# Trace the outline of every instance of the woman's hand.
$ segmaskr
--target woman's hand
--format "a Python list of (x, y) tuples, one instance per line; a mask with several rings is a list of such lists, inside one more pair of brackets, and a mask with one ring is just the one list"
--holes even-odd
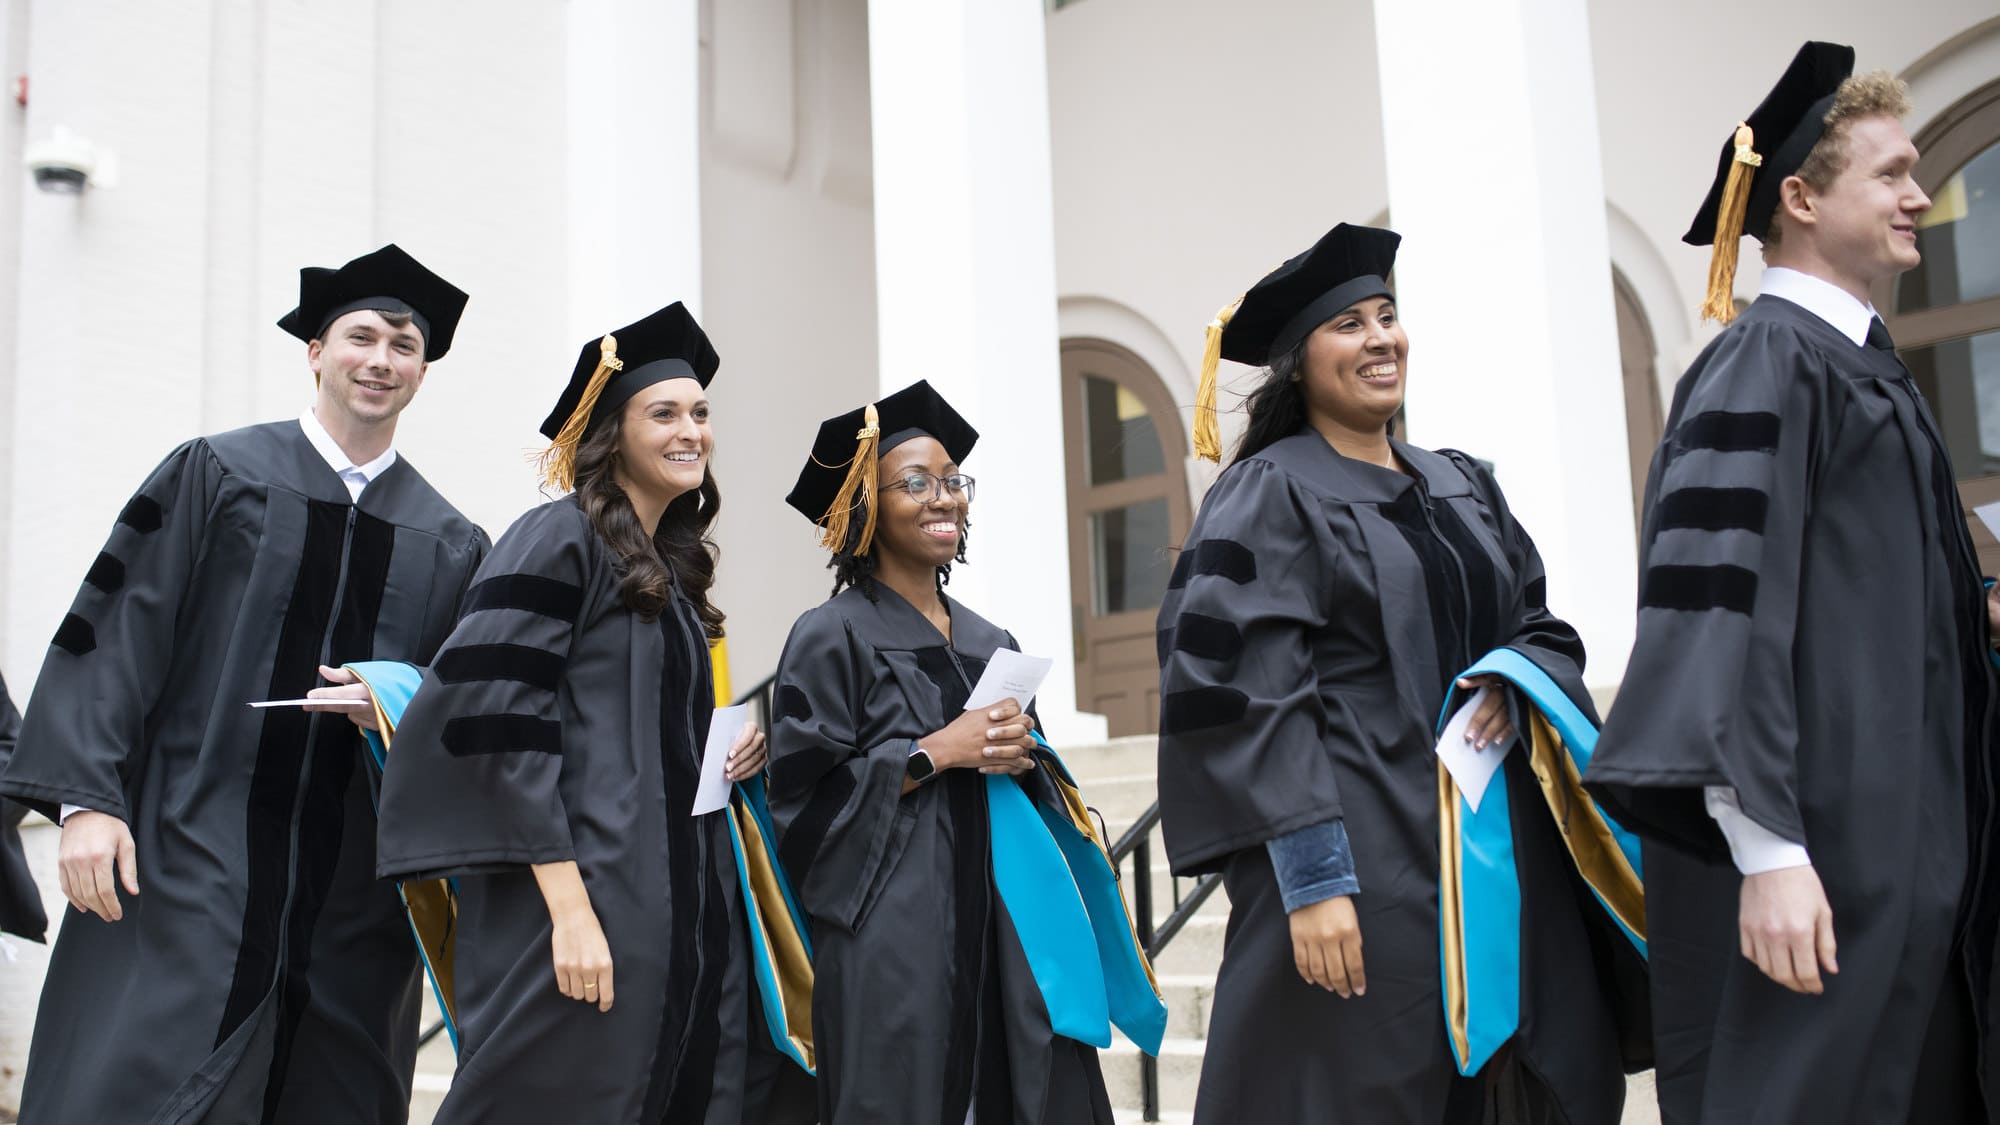
[(729, 752), (725, 772), (727, 780), (733, 783), (749, 779), (762, 771), (768, 760), (767, 737), (755, 723), (746, 723)]
[(594, 911), (588, 905), (567, 911), (553, 919), (552, 948), (554, 967), (559, 991), (568, 998), (596, 1004), (600, 1012), (608, 1012), (614, 1003), (613, 964), (606, 939)]
[[(361, 683), (358, 676), (348, 669), (320, 666), (318, 670), (321, 677), (337, 686), (316, 688), (307, 693), (307, 698), (315, 699), (371, 701), (372, 697), (368, 687)], [(347, 704), (319, 706), (308, 704), (302, 708), (307, 711), (340, 712), (360, 729), (370, 731), (379, 729), (375, 709), (371, 702), (368, 706), (354, 706)]]
[(613, 969), (608, 945), (575, 861), (571, 860), (531, 865), (552, 921), (551, 945), (557, 986), (563, 996), (597, 1005), (601, 1013), (610, 1011), (613, 1000)]
[(919, 745), (930, 754), (937, 769), (976, 768), (987, 774), (1023, 774), (1035, 768), (1032, 752), (1036, 745), (1033, 735), (1036, 725), (1032, 716), (1024, 714), (1016, 702), (1009, 699), (988, 708), (964, 712), (943, 729), (919, 740)]
[(1508, 708), (1508, 682), (1496, 675), (1483, 674), (1456, 680), (1456, 687), (1472, 692), (1482, 687), (1492, 689), (1466, 728), (1466, 739), (1477, 750), (1504, 745), (1516, 734)]
[(1344, 999), (1365, 995), (1365, 976), (1362, 954), (1362, 938), (1352, 897), (1343, 894), (1301, 907), (1289, 913), (1289, 924), (1297, 971), (1306, 982), (1337, 993)]

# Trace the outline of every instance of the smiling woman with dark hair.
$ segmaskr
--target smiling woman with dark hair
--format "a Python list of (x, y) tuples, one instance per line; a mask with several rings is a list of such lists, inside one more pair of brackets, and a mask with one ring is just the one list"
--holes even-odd
[[(1403, 404), (1411, 348), (1387, 281), (1400, 239), (1393, 231), (1342, 226), (1265, 278), (1213, 323), (1195, 434), (1197, 450), (1216, 458), (1212, 364), (1224, 358), (1269, 368), (1248, 401), (1249, 423), (1236, 457), (1207, 495), (1176, 566), (1159, 616), (1161, 817), (1175, 874), (1222, 873), (1232, 906), (1195, 1114), (1198, 1123), (1476, 1124), (1485, 1121), (1615, 1122), (1624, 1094), (1621, 1065), (1642, 1055), (1645, 1019), (1617, 998), (1643, 998), (1642, 912), (1635, 865), (1559, 763), (1563, 752), (1586, 754), (1595, 729), (1577, 633), (1547, 609), (1542, 561), (1488, 469), (1466, 456), (1394, 441), (1387, 428)], [(1480, 802), (1439, 766), (1438, 715), (1482, 688), (1464, 735), (1473, 758), (1506, 756)]]
[[(456, 951), (441, 979), (459, 1028), (460, 1066), (436, 1119), (440, 1123), (579, 1121), (743, 1125), (810, 1120), (806, 1076), (782, 1060), (761, 998), (734, 838), (753, 821), (743, 805), (691, 816), (714, 700), (708, 645), (723, 621), (708, 597), (715, 565), (707, 533), (718, 511), (707, 387), (720, 362), (695, 320), (678, 303), (587, 344), (543, 433), (554, 440), (542, 462), (548, 486), (575, 491), (528, 512), (503, 536), (467, 594), (462, 617), (394, 728), (381, 792), (380, 875), (405, 880), (454, 880), (457, 891)], [(728, 755), (728, 780), (751, 783), (765, 760), (763, 735), (749, 726)]]
[[(780, 832), (779, 856), (814, 921), (816, 987), (813, 1014), (822, 1125), (973, 1121), (1004, 1125), (1108, 1125), (1112, 1117), (1093, 1045), (1109, 1045), (1111, 1023), (1156, 1051), (1165, 1016), (1082, 800), (1053, 752), (1037, 741), (1035, 717), (1009, 700), (967, 711), (968, 697), (997, 649), (1018, 649), (1011, 635), (944, 594), (950, 566), (965, 559), (964, 535), (976, 483), (961, 468), (978, 435), (927, 383), (922, 382), (826, 422), (788, 503), (820, 524), (836, 575), (835, 595), (797, 621), (779, 663), (772, 730), (771, 811)], [(1089, 944), (1080, 964), (1050, 950), (1071, 937)], [(1072, 880), (1076, 895), (1050, 894)]]

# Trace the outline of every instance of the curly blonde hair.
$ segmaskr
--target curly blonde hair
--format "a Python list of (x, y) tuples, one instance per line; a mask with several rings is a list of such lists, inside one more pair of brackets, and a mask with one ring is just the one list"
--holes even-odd
[[(1879, 116), (1901, 119), (1909, 114), (1913, 107), (1907, 84), (1887, 71), (1880, 69), (1863, 74), (1850, 76), (1836, 89), (1833, 102), (1824, 119), (1825, 130), (1795, 174), (1817, 191), (1826, 191), (1850, 163), (1849, 136), (1853, 125), (1858, 121)], [(1773, 221), (1763, 242), (1767, 249), (1778, 244), (1782, 227)]]

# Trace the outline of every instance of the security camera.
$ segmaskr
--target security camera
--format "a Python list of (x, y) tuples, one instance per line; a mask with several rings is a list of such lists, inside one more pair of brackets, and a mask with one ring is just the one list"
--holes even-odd
[(37, 186), (42, 191), (59, 194), (80, 194), (92, 181), (99, 168), (100, 158), (96, 148), (86, 140), (60, 127), (50, 139), (28, 145), (24, 151), (25, 163)]

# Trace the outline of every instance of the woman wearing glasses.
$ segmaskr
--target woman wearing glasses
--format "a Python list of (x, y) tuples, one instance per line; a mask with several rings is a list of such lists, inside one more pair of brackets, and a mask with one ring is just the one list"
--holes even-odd
[(996, 648), (1018, 648), (1010, 634), (945, 595), (951, 564), (962, 560), (974, 481), (959, 468), (978, 435), (926, 382), (826, 422), (788, 503), (820, 525), (835, 575), (834, 595), (796, 622), (778, 668), (771, 734), (770, 798), (782, 862), (814, 923), (816, 989), (813, 1018), (823, 1125), (869, 1122), (1107, 1122), (1112, 1118), (1094, 1049), (1055, 1032), (992, 868), (999, 814), (990, 821), (986, 775), (1009, 775), (1037, 805), (1063, 813), (1060, 766), (1036, 747), (1034, 717), (1011, 702), (967, 712), (964, 704)]

